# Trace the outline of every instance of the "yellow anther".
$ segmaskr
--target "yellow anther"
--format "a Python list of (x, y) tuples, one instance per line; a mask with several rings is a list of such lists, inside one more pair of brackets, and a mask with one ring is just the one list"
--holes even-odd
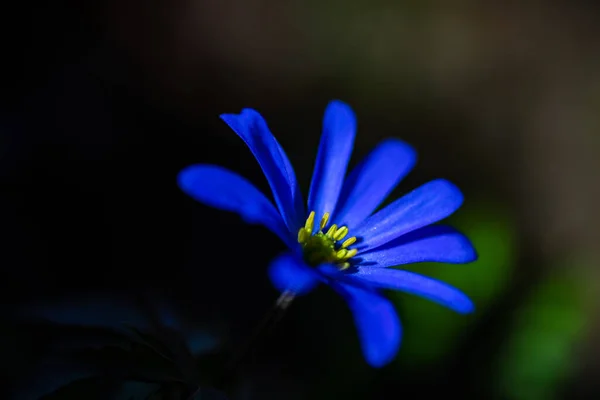
[(327, 224), (329, 220), (330, 216), (330, 213), (327, 212), (326, 211), (321, 219), (320, 224), (320, 230), (323, 230)]
[(350, 249), (352, 250), (348, 250), (345, 256), (345, 258), (350, 258), (356, 255), (357, 253), (357, 249)]
[(326, 234), (326, 236), (331, 237), (336, 233), (337, 229), (337, 225), (335, 224), (333, 224), (328, 230)]
[(310, 235), (305, 228), (300, 228), (298, 232), (298, 243), (305, 243), (308, 238)]
[(313, 210), (309, 215), (306, 221), (305, 226), (306, 231), (308, 231), (311, 235), (314, 227), (314, 223), (315, 213)]
[(346, 238), (349, 232), (348, 227), (344, 226), (339, 227), (333, 223), (324, 234), (324, 230), (330, 221), (331, 213), (325, 212), (318, 223), (318, 231), (315, 233), (315, 211), (311, 211), (303, 227), (300, 227), (297, 233), (297, 240), (301, 247), (303, 252), (303, 257), (306, 263), (312, 266), (317, 266), (324, 263), (334, 264), (341, 270), (348, 269), (351, 265), (349, 259), (358, 253), (356, 249), (349, 249), (349, 247), (357, 241), (357, 237), (350, 237)]
[(355, 238), (357, 237), (351, 237), (347, 239), (342, 243), (341, 248), (346, 248), (355, 243), (357, 239)]
[(340, 240), (346, 236), (348, 232), (348, 228), (345, 226), (341, 226), (336, 232), (333, 237), (336, 241)]
[(346, 249), (341, 249), (337, 251), (336, 256), (337, 259), (342, 259), (346, 257), (348, 252), (348, 250)]

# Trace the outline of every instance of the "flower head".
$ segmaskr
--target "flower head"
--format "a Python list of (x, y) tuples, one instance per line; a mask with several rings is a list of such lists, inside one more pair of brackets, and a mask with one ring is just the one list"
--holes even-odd
[(350, 107), (339, 101), (331, 101), (325, 112), (322, 135), (308, 197), (308, 213), (304, 206), (294, 171), (284, 151), (272, 134), (260, 114), (251, 109), (245, 109), (239, 114), (224, 114), (220, 117), (242, 138), (258, 161), (270, 185), (277, 208), (253, 185), (236, 173), (215, 165), (195, 165), (182, 170), (178, 177), (180, 187), (192, 197), (213, 207), (238, 213), (249, 223), (262, 224), (281, 238), (291, 251), (277, 257), (269, 268), (270, 279), (278, 290), (300, 295), (307, 293), (319, 283), (327, 283), (346, 300), (354, 316), (364, 356), (369, 364), (375, 367), (383, 366), (394, 358), (401, 342), (401, 325), (392, 303), (380, 294), (379, 289), (394, 289), (418, 295), (462, 313), (472, 312), (472, 301), (460, 291), (444, 283), (412, 272), (387, 268), (393, 266), (422, 262), (467, 263), (476, 260), (476, 254), (469, 240), (462, 234), (449, 226), (432, 225), (456, 211), (463, 202), (463, 196), (456, 186), (443, 179), (428, 182), (376, 212), (377, 208), (415, 164), (417, 154), (408, 144), (396, 139), (389, 139), (382, 142), (357, 166), (346, 176), (347, 165), (351, 155), (356, 131), (356, 119)]

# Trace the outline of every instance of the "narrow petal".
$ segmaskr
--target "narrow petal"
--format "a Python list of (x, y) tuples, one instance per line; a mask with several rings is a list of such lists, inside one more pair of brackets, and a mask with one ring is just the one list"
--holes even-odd
[(347, 277), (350, 282), (354, 281), (358, 285), (368, 284), (376, 288), (398, 290), (423, 297), (463, 314), (472, 312), (474, 308), (472, 301), (463, 293), (457, 289), (440, 281), (408, 271), (375, 267), (367, 266), (359, 266), (358, 271)]
[(282, 218), (270, 201), (255, 186), (239, 175), (222, 167), (214, 165), (193, 165), (182, 170), (178, 176), (178, 184), (183, 191), (198, 201), (210, 206), (223, 210), (237, 213), (249, 224), (260, 224), (266, 227), (276, 234), (289, 246), (295, 245), (295, 239), (286, 227)]
[(362, 265), (371, 265), (379, 267), (384, 267), (423, 262), (435, 262), (459, 264), (475, 261), (477, 257), (475, 250), (467, 237), (452, 227), (439, 225), (431, 225), (406, 234), (366, 253), (360, 253), (358, 257)]
[(290, 291), (298, 295), (306, 294), (312, 290), (319, 282), (319, 276), (312, 268), (305, 264), (301, 258), (294, 254), (290, 253), (286, 253), (279, 256), (271, 262), (268, 273), (271, 280), (276, 289), (281, 292)]
[(437, 179), (423, 185), (397, 200), (368, 218), (358, 227), (352, 231), (352, 235), (358, 237), (360, 241), (357, 248), (364, 251), (378, 247), (402, 235), (441, 220), (447, 217), (459, 208), (463, 201), (463, 195), (455, 185), (444, 179)]
[(333, 219), (340, 225), (345, 225), (351, 228), (358, 225), (374, 211), (396, 186), (410, 171), (416, 163), (417, 155), (413, 148), (399, 139), (389, 139), (380, 143), (359, 165), (354, 168), (345, 181), (343, 187)]
[(376, 368), (382, 367), (391, 362), (399, 350), (402, 333), (400, 320), (391, 302), (376, 292), (348, 285), (338, 283), (332, 287), (345, 298), (352, 312), (364, 356), (369, 365)]
[(325, 212), (333, 213), (341, 190), (348, 162), (353, 148), (356, 131), (356, 118), (350, 107), (341, 101), (333, 101), (327, 106), (324, 117), (322, 134), (314, 170), (308, 200), (309, 211), (315, 211), (316, 218), (320, 219)]
[(263, 117), (256, 111), (252, 109), (245, 109), (239, 114), (222, 114), (220, 118), (229, 125), (247, 145), (257, 160), (265, 175), (272, 190), (275, 201), (284, 220), (289, 229), (295, 232), (301, 225), (305, 216), (302, 198), (297, 180), (292, 166), (284, 151), (270, 131)]

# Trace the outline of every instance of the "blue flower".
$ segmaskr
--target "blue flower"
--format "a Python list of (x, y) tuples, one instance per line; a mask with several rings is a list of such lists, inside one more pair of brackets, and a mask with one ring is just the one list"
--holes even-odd
[(393, 266), (422, 262), (467, 263), (478, 258), (469, 240), (462, 234), (451, 227), (433, 224), (447, 217), (459, 208), (464, 200), (460, 190), (447, 180), (439, 179), (428, 182), (376, 212), (378, 206), (416, 163), (416, 153), (409, 145), (395, 138), (382, 141), (346, 178), (346, 171), (356, 134), (356, 119), (350, 107), (339, 101), (331, 101), (325, 112), (322, 135), (309, 193), (307, 213), (291, 163), (259, 113), (251, 109), (245, 109), (239, 114), (224, 114), (220, 117), (242, 138), (259, 163), (270, 185), (277, 208), (252, 184), (236, 173), (215, 165), (193, 165), (181, 171), (178, 178), (181, 189), (200, 202), (220, 209), (238, 213), (248, 223), (265, 225), (288, 245), (291, 251), (276, 258), (269, 267), (269, 277), (278, 290), (299, 295), (307, 293), (319, 283), (327, 283), (346, 300), (353, 314), (364, 356), (371, 366), (380, 367), (390, 362), (398, 351), (402, 331), (400, 321), (391, 302), (380, 294), (379, 289), (394, 289), (421, 296), (461, 313), (470, 313), (474, 307), (470, 299), (460, 291), (444, 283), (412, 272), (386, 268)]

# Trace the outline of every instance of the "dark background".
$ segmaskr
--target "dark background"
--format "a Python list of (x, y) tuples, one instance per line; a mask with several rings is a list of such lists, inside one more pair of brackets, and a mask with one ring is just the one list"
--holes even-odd
[(478, 305), (476, 314), (465, 317), (403, 294), (392, 294), (405, 324), (405, 342), (394, 364), (374, 371), (363, 362), (350, 314), (342, 301), (326, 288), (296, 302), (256, 352), (245, 360), (235, 379), (224, 387), (232, 399), (430, 398), (441, 394), (466, 398), (547, 399), (596, 398), (598, 357), (598, 210), (600, 99), (600, 11), (594, 2), (529, 2), (525, 5), (494, 5), (490, 2), (398, 1), (153, 1), (14, 2), (0, 10), (1, 61), (0, 90), (0, 231), (1, 293), (7, 317), (3, 334), (3, 373), (10, 377), (3, 390), (35, 386), (50, 341), (43, 328), (27, 329), (10, 321), (26, 307), (92, 304), (75, 312), (52, 310), (54, 317), (109, 316), (125, 302), (142, 296), (165, 299), (191, 325), (215, 336), (214, 361), (206, 361), (208, 370), (219, 369), (221, 356), (242, 344), (278, 296), (266, 277), (266, 265), (284, 246), (264, 228), (245, 225), (237, 216), (210, 209), (186, 197), (176, 186), (176, 173), (192, 163), (217, 163), (239, 172), (268, 193), (268, 186), (249, 150), (217, 116), (249, 106), (261, 112), (293, 163), (306, 194), (317, 147), (323, 110), (330, 99), (338, 98), (350, 104), (358, 115), (359, 128), (352, 165), (383, 138), (396, 136), (416, 146), (420, 162), (391, 197), (397, 196), (432, 178), (445, 177), (460, 185), (467, 199), (462, 209), (449, 220), (472, 238), (481, 260), (468, 266), (418, 265), (412, 269), (448, 281), (468, 293)]

